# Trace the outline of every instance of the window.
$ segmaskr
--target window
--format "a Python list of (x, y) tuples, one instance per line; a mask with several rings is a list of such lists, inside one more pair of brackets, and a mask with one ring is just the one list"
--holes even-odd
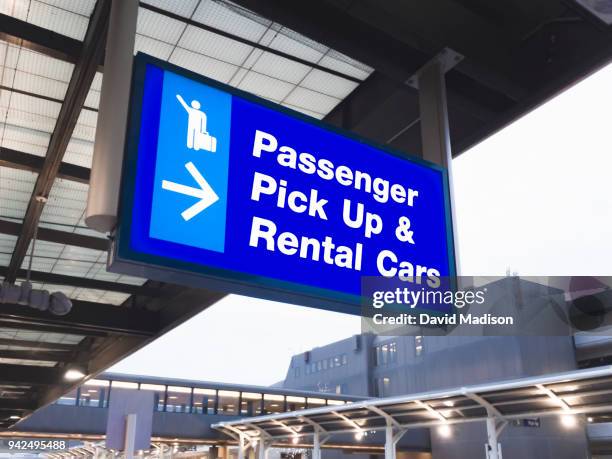
[(151, 384), (144, 384), (144, 383), (140, 385), (140, 390), (150, 391), (154, 392), (154, 407), (155, 411), (164, 411), (164, 407), (166, 386), (165, 385)]
[(342, 354), (341, 357), (341, 364), (343, 365), (347, 365), (348, 361), (347, 360), (347, 356), (346, 354)]
[(190, 412), (191, 402), (191, 388), (186, 387), (174, 386), (168, 386), (167, 392), (166, 403), (166, 412), (186, 413)]
[(262, 394), (260, 393), (242, 392), (241, 397), (241, 414), (252, 416), (261, 414)]
[(306, 398), (304, 397), (288, 396), (286, 397), (287, 403), (287, 407), (288, 411), (294, 411), (304, 409), (306, 408)]
[(77, 399), (77, 390), (75, 389), (66, 394), (58, 399), (56, 403), (60, 405), (76, 405)]
[(386, 377), (379, 377), (381, 378), (376, 378), (375, 383), (375, 396), (380, 397), (386, 397), (390, 395), (390, 378)]
[(306, 364), (305, 369), (305, 374), (308, 375), (310, 374), (310, 364)]
[(296, 378), (296, 379), (300, 377), (300, 367), (296, 367), (295, 369), (294, 367), (294, 378)]
[(284, 411), (284, 405), (285, 399), (283, 395), (265, 394), (264, 397), (264, 413), (266, 414), (279, 413)]
[(201, 414), (214, 414), (217, 397), (217, 391), (213, 389), (199, 388), (195, 388), (193, 392), (194, 394), (194, 401), (193, 412)]
[(233, 415), (238, 415), (238, 410), (239, 392), (234, 391), (218, 390), (218, 414)]
[(344, 405), (346, 402), (342, 400), (340, 400), (328, 399), (327, 401), (328, 405)]
[(396, 342), (391, 342), (380, 345), (375, 347), (375, 366), (381, 366), (396, 363), (397, 361), (397, 346)]
[(423, 353), (424, 349), (424, 343), (423, 336), (419, 335), (415, 337), (415, 356), (419, 356)]
[(338, 367), (341, 366), (341, 358), (340, 356), (336, 356), (333, 358), (334, 366), (334, 367)]
[(99, 380), (93, 379), (88, 381), (80, 388), (79, 392), (80, 394), (78, 402), (79, 406), (104, 407), (108, 407), (108, 396), (110, 381), (106, 380)]
[(318, 361), (316, 367), (317, 371), (322, 371), (322, 361)]
[(326, 401), (325, 399), (317, 398), (313, 398), (309, 397), (307, 400), (308, 408), (314, 408), (324, 406), (326, 405)]

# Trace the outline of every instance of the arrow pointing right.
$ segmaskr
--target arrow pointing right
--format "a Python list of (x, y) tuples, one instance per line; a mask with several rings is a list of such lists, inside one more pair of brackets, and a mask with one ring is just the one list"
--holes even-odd
[(196, 203), (181, 213), (181, 215), (185, 221), (188, 221), (219, 200), (219, 197), (197, 169), (191, 161), (184, 165), (199, 186), (199, 188), (192, 187), (165, 180), (162, 181), (162, 188), (174, 192), (198, 198), (201, 199)]

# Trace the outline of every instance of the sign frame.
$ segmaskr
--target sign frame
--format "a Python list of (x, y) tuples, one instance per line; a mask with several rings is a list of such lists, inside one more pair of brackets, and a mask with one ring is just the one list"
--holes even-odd
[(117, 226), (112, 234), (108, 262), (108, 271), (173, 283), (208, 289), (352, 314), (360, 315), (361, 296), (251, 274), (223, 269), (135, 251), (129, 246), (132, 226), (132, 211), (135, 193), (140, 129), (142, 116), (146, 68), (149, 64), (196, 81), (287, 115), (320, 128), (364, 144), (401, 159), (431, 168), (441, 173), (444, 201), (444, 215), (449, 266), (449, 277), (454, 278), (456, 274), (456, 265), (448, 172), (446, 168), (423, 159), (372, 141), (345, 130), (204, 76), (143, 53), (139, 52), (134, 59), (122, 173)]

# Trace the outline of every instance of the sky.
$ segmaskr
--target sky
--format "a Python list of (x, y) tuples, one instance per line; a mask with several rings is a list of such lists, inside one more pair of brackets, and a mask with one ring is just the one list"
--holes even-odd
[[(612, 66), (611, 64), (472, 148), (453, 161), (454, 202), (457, 219), (460, 272), (464, 275), (504, 275), (508, 269), (525, 276), (585, 275), (612, 275)], [(238, 296), (230, 295), (111, 368), (113, 372), (235, 383), (268, 385), (284, 379), (292, 355), (360, 333), (359, 317)]]

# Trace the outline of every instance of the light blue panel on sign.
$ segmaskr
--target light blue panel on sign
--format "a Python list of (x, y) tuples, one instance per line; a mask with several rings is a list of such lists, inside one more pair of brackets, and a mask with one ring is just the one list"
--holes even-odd
[(227, 200), (227, 190), (232, 96), (228, 94), (203, 84), (169, 72), (164, 72), (159, 130), (150, 229), (149, 237), (224, 253)]

